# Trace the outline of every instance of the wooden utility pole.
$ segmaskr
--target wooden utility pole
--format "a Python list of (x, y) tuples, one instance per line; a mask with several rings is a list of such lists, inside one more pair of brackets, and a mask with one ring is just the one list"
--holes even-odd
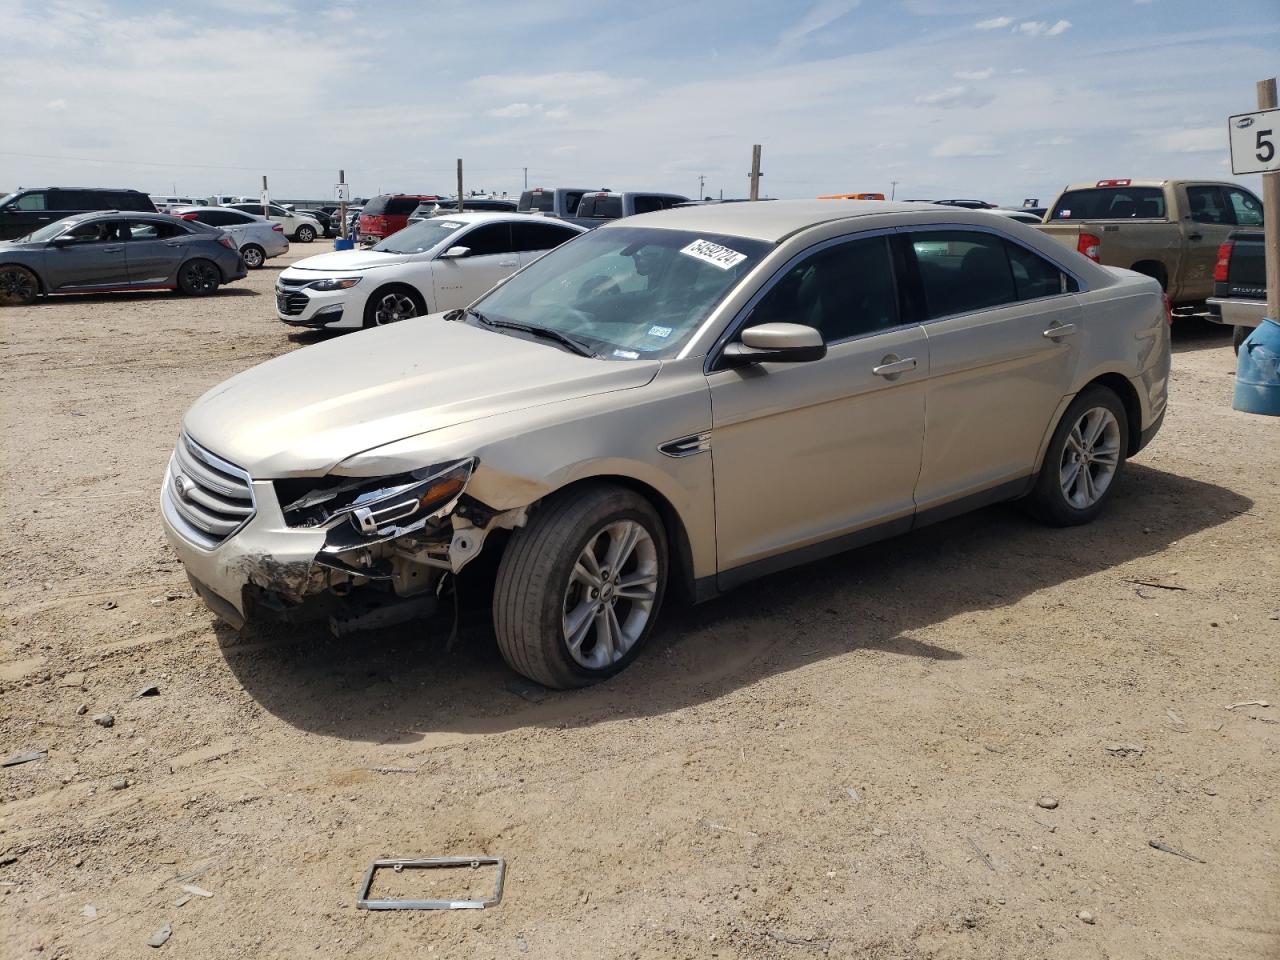
[[(1267, 288), (1267, 317), (1280, 324), (1280, 171), (1262, 172), (1262, 198), (1265, 215), (1264, 222), (1265, 273)], [(1257, 97), (1259, 110), (1275, 109), (1280, 105), (1277, 101), (1277, 82), (1276, 77), (1257, 82)]]
[[(344, 240), (348, 239), (347, 214), (347, 205), (345, 197), (345, 191), (340, 191), (341, 197), (339, 201), (340, 233), (340, 237)], [(340, 170), (338, 182), (341, 185), (345, 184), (345, 170)]]
[(759, 198), (759, 179), (761, 175), (760, 171), (761, 151), (761, 145), (757, 144), (752, 147), (752, 164), (750, 178), (750, 201), (757, 201)]
[(463, 162), (460, 157), (457, 161), (457, 211), (460, 213), (464, 212), (463, 181)]

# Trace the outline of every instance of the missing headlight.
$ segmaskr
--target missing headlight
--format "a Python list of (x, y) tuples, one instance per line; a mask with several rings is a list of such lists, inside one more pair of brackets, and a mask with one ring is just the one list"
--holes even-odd
[(318, 480), (279, 480), (274, 483), (289, 526), (329, 527), (324, 552), (339, 552), (376, 543), (422, 529), (428, 520), (455, 501), (463, 492), (476, 463), (474, 458), (431, 466), (409, 473), (377, 478), (328, 477)]

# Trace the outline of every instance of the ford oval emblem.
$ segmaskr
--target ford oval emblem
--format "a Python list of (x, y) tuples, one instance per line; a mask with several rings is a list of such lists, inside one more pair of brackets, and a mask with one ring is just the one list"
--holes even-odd
[(1236, 121), (1236, 127), (1239, 129), (1246, 129), (1254, 124), (1255, 117), (1244, 117)]

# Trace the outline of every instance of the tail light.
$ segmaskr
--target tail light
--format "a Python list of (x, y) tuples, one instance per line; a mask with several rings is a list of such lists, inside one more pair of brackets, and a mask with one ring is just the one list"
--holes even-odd
[(1173, 322), (1173, 311), (1172, 306), (1167, 294), (1162, 294), (1162, 299), (1166, 317), (1166, 323), (1171, 326)]
[(1100, 262), (1099, 254), (1100, 240), (1097, 236), (1089, 233), (1081, 233), (1078, 238), (1077, 249), (1079, 252), (1094, 262)]
[(180, 218), (187, 221), (193, 221), (197, 220), (197, 214), (193, 212), (180, 214)]
[(275, 232), (283, 233), (283, 225), (279, 223), (272, 223), (271, 229)]
[(237, 249), (233, 241), (230, 236), (223, 234), (218, 239), (218, 243), (230, 250), (235, 250)]
[(1228, 282), (1229, 267), (1233, 248), (1233, 240), (1229, 239), (1221, 244), (1218, 250), (1213, 276), (1214, 282)]

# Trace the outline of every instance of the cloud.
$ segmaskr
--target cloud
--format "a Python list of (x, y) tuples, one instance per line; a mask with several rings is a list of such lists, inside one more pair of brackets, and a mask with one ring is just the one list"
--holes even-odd
[(1065, 136), (1059, 135), (1041, 139), (1035, 141), (1035, 145), (1044, 146), (1062, 146), (1070, 144), (1074, 142), (1074, 138)]
[(996, 149), (989, 136), (964, 134), (945, 138), (930, 151), (931, 156), (939, 158), (983, 158), (1003, 155), (1003, 151)]
[(53, 111), (61, 111), (66, 109), (68, 105), (67, 99), (59, 98), (48, 101), (46, 105), (46, 109)]
[(958, 79), (970, 81), (980, 81), (988, 79), (992, 77), (994, 73), (994, 68), (987, 67), (979, 70), (960, 70), (955, 72), (953, 76)]
[(810, 8), (808, 12), (780, 35), (779, 46), (784, 47), (794, 45), (846, 15), (859, 5), (860, 0), (820, 0)]
[(503, 107), (492, 109), (487, 112), (489, 116), (508, 118), (513, 118), (526, 116), (538, 109), (526, 102), (514, 102)]
[(914, 102), (921, 105), (940, 107), (954, 107), (958, 106), (977, 107), (985, 105), (995, 99), (994, 95), (977, 91), (970, 87), (962, 85), (958, 85), (940, 89), (928, 94), (917, 96)]
[(637, 78), (615, 77), (600, 71), (560, 72), (540, 74), (491, 74), (479, 76), (468, 82), (468, 87), (477, 94), (502, 98), (523, 96), (546, 100), (574, 100), (619, 97), (632, 92), (645, 84), (643, 79)]
[(1194, 153), (1223, 151), (1228, 149), (1227, 134), (1222, 126), (1213, 126), (1172, 131), (1157, 138), (1158, 148), (1171, 153)]
[(325, 12), (325, 16), (330, 20), (336, 22), (348, 22), (356, 19), (357, 15), (356, 11), (349, 7), (341, 6), (337, 6)]
[(975, 28), (979, 30), (992, 30), (1001, 29), (1009, 26), (1014, 22), (1012, 17), (1002, 16), (993, 18), (981, 20), (974, 24)]
[(1052, 24), (1042, 21), (1025, 21), (1018, 24), (1015, 31), (1028, 36), (1056, 36), (1062, 34), (1072, 26), (1071, 22), (1065, 19), (1061, 19)]

